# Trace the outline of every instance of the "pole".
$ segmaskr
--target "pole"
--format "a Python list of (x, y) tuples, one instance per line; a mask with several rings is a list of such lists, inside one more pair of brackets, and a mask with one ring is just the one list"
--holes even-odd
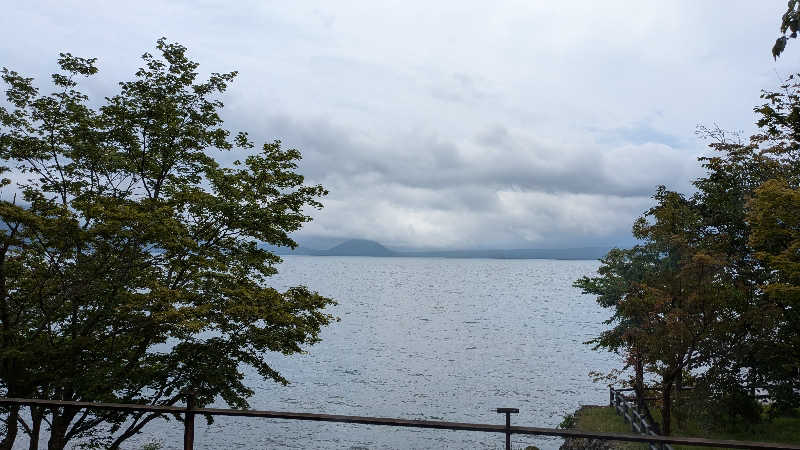
[(505, 446), (506, 450), (511, 450), (511, 436), (510, 413), (519, 413), (519, 409), (515, 408), (497, 408), (497, 413), (505, 413), (506, 423), (505, 430), (506, 444)]
[(188, 393), (186, 400), (186, 411), (184, 415), (184, 450), (193, 450), (194, 440), (194, 419), (195, 413), (191, 411), (195, 410), (195, 397), (194, 393)]

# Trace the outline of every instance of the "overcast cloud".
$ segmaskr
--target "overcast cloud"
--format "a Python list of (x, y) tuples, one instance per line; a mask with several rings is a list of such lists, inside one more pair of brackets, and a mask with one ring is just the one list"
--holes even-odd
[(689, 192), (691, 179), (703, 174), (695, 160), (706, 148), (693, 134), (697, 123), (751, 132), (760, 89), (771, 88), (798, 66), (800, 43), (791, 42), (777, 64), (770, 55), (786, 0), (754, 1), (501, 2), (469, 1), (438, 2), (405, 0), (373, 2), (221, 2), (17, 2), (4, 8), (0, 20), (0, 64), (43, 81), (53, 71), (59, 51), (100, 58), (101, 75), (87, 86), (95, 97), (111, 94), (117, 81), (131, 78), (144, 51), (151, 51), (160, 36), (185, 44), (203, 72), (238, 70), (241, 74), (226, 94), (224, 116), (230, 129), (247, 131), (258, 141), (278, 139), (304, 153), (301, 169), (311, 183), (322, 183), (330, 192), (323, 209), (297, 237), (301, 243), (351, 237), (368, 238), (396, 247), (497, 248), (543, 248), (627, 244), (632, 221), (650, 205), (650, 196), (658, 184)]

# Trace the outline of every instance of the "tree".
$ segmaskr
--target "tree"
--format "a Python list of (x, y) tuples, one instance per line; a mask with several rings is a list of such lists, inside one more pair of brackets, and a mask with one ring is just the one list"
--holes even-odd
[(764, 293), (773, 305), (773, 326), (769, 333), (770, 351), (764, 358), (771, 369), (765, 375), (765, 381), (774, 395), (776, 410), (789, 410), (800, 405), (800, 394), (796, 391), (800, 383), (800, 336), (797, 331), (800, 327), (800, 193), (798, 187), (778, 180), (769, 180), (757, 189), (750, 205), (749, 219), (752, 226), (751, 243), (756, 251), (756, 256), (771, 272), (770, 280), (762, 286)]
[(725, 320), (726, 332), (717, 336), (717, 352), (705, 373), (698, 375), (697, 386), (703, 385), (711, 401), (729, 404), (737, 397), (744, 399), (742, 392), (751, 390), (754, 385), (764, 386), (760, 375), (766, 367), (760, 361), (765, 349), (770, 319), (767, 313), (773, 310), (765, 303), (759, 287), (767, 275), (755, 257), (749, 242), (750, 228), (747, 219), (747, 206), (754, 190), (764, 181), (773, 175), (773, 171), (759, 151), (759, 143), (752, 141), (744, 141), (736, 134), (728, 133), (717, 127), (711, 129), (700, 127), (697, 134), (712, 141), (708, 145), (716, 153), (698, 159), (706, 170), (706, 175), (694, 181), (697, 192), (693, 197), (700, 210), (703, 223), (704, 247), (723, 256), (725, 263), (724, 270), (732, 286), (720, 320)]
[[(766, 389), (780, 407), (791, 408), (800, 404), (800, 353), (798, 303), (800, 296), (800, 258), (796, 257), (800, 244), (800, 104), (800, 85), (792, 75), (777, 91), (762, 91), (763, 104), (756, 107), (759, 131), (746, 142), (717, 128), (699, 130), (703, 137), (711, 138), (716, 155), (700, 158), (707, 175), (693, 182), (698, 191), (688, 198), (660, 187), (655, 196), (656, 205), (634, 224), (634, 236), (642, 243), (629, 250), (614, 250), (604, 259), (596, 277), (583, 278), (575, 284), (587, 293), (598, 295), (599, 304), (614, 309), (613, 328), (592, 341), (602, 348), (627, 352), (644, 371), (658, 376), (663, 392), (664, 432), (670, 432), (670, 386), (681, 382), (684, 372), (706, 387), (705, 403), (718, 402), (737, 408), (751, 419), (758, 419), (759, 414), (751, 414), (754, 401), (745, 394), (756, 387)], [(636, 380), (642, 377), (636, 365)]]
[(657, 257), (642, 288), (642, 296), (621, 306), (626, 314), (644, 317), (642, 325), (637, 331), (649, 372), (659, 376), (662, 395), (662, 429), (665, 434), (671, 433), (671, 414), (674, 401), (672, 391), (680, 393), (683, 377), (697, 368), (706, 365), (722, 351), (718, 344), (729, 330), (726, 313), (733, 289), (729, 274), (725, 270), (727, 258), (707, 245), (700, 209), (694, 201), (662, 187), (655, 194), (656, 205), (637, 221), (634, 227), (634, 235), (645, 243)]
[(797, 405), (800, 379), (792, 367), (797, 367), (798, 342), (791, 340), (798, 323), (792, 320), (793, 308), (785, 290), (779, 295), (775, 283), (785, 283), (776, 278), (776, 261), (768, 251), (778, 251), (775, 245), (775, 224), (791, 218), (792, 198), (785, 189), (796, 188), (800, 182), (800, 86), (792, 75), (775, 91), (761, 91), (764, 103), (754, 108), (757, 118), (758, 132), (745, 142), (718, 129), (701, 129), (701, 135), (712, 138), (711, 146), (718, 154), (700, 159), (708, 174), (694, 182), (698, 190), (694, 200), (701, 209), (705, 247), (724, 256), (726, 274), (735, 288), (730, 292), (725, 311), (726, 334), (719, 335), (717, 345), (721, 350), (703, 377), (708, 384), (721, 383), (725, 389), (760, 387), (766, 389), (774, 398), (787, 405)]
[(644, 392), (643, 371), (659, 376), (662, 398), (662, 433), (671, 433), (672, 389), (680, 386), (684, 373), (704, 364), (713, 353), (713, 341), (719, 331), (718, 317), (729, 288), (720, 256), (708, 252), (702, 245), (702, 221), (695, 204), (683, 196), (660, 187), (654, 197), (657, 204), (634, 224), (634, 236), (643, 243), (629, 250), (613, 250), (602, 262), (598, 277), (580, 279), (576, 284), (587, 293), (600, 294), (598, 301), (601, 305), (614, 308), (614, 329), (603, 333), (594, 341), (598, 346), (617, 351), (625, 349), (635, 370), (634, 384), (639, 402), (643, 404)]
[(595, 350), (604, 349), (624, 356), (625, 366), (622, 370), (632, 367), (635, 373), (630, 383), (636, 393), (637, 406), (650, 417), (649, 408), (644, 400), (645, 396), (645, 358), (636, 331), (644, 321), (643, 317), (628, 314), (622, 309), (622, 305), (642, 295), (642, 286), (657, 257), (645, 246), (637, 245), (630, 249), (613, 249), (603, 258), (596, 277), (585, 276), (575, 282), (574, 286), (581, 289), (586, 294), (597, 295), (596, 301), (603, 307), (613, 309), (613, 316), (604, 323), (614, 325), (611, 329), (601, 332), (599, 336), (586, 343), (594, 345)]
[(758, 279), (759, 292), (771, 323), (764, 336), (762, 348), (770, 351), (759, 353), (759, 372), (762, 381), (781, 407), (792, 408), (800, 405), (800, 341), (797, 337), (797, 330), (800, 325), (796, 293), (800, 288), (796, 265), (798, 190), (800, 186), (800, 83), (795, 75), (790, 75), (778, 91), (764, 91), (761, 96), (767, 101), (757, 108), (759, 132), (750, 139), (759, 148), (759, 156), (765, 175), (749, 197), (746, 212), (750, 229), (749, 242), (754, 259), (762, 269), (764, 276)]
[[(218, 98), (237, 73), (212, 73), (206, 81), (198, 82), (197, 63), (188, 60), (185, 47), (161, 39), (157, 43), (161, 58), (145, 53), (135, 80), (121, 83), (119, 92), (94, 109), (75, 79), (96, 74), (95, 60), (62, 54), (59, 62), (62, 72), (52, 76), (58, 92), (41, 96), (31, 80), (5, 68), (2, 73), (10, 108), (0, 108), (0, 157), (14, 166), (2, 170), (19, 181), (4, 180), (0, 216), (5, 224), (0, 257), (0, 385), (9, 395), (71, 400), (175, 404), (192, 392), (201, 406), (221, 397), (230, 407), (245, 407), (252, 392), (244, 383), (243, 366), (254, 367), (262, 377), (284, 383), (288, 381), (268, 364), (269, 352), (296, 353), (319, 340), (319, 331), (334, 319), (323, 310), (334, 302), (300, 285), (281, 293), (267, 285), (281, 259), (260, 245), (297, 246), (288, 235), (310, 220), (307, 208), (321, 208), (322, 186), (308, 186), (296, 171), (300, 153), (272, 141), (256, 151), (245, 132), (231, 137), (218, 114), (223, 105)], [(128, 416), (60, 408), (47, 411), (50, 431), (49, 449), (63, 449), (68, 442), (83, 436), (114, 449), (159, 415), (141, 413)], [(18, 422), (31, 434), (37, 423), (25, 424), (12, 410), (7, 418), (5, 448), (12, 446)]]

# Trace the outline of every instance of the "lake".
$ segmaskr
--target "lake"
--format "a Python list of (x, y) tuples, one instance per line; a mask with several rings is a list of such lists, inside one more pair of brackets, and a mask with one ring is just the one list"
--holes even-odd
[[(606, 404), (609, 394), (603, 384), (593, 383), (588, 373), (620, 366), (617, 356), (594, 351), (582, 343), (599, 334), (610, 314), (570, 285), (576, 278), (596, 272), (598, 261), (454, 259), (286, 256), (272, 282), (277, 289), (302, 283), (340, 302), (331, 312), (342, 319), (323, 330), (321, 343), (309, 348), (306, 355), (271, 355), (270, 364), (292, 382), (288, 387), (265, 381), (248, 371), (249, 384), (257, 391), (250, 404), (255, 409), (503, 424), (505, 417), (493, 411), (498, 407), (519, 407), (520, 413), (511, 417), (514, 425), (553, 427), (581, 404)], [(396, 448), (504, 448), (503, 434), (394, 428), (390, 427), (244, 418), (218, 418), (211, 426), (197, 418), (196, 448), (208, 449), (227, 448), (381, 449)], [(177, 421), (151, 423), (136, 443), (159, 440), (165, 449), (182, 449), (182, 428)], [(543, 449), (557, 448), (563, 440), (512, 436), (514, 449), (534, 444)]]

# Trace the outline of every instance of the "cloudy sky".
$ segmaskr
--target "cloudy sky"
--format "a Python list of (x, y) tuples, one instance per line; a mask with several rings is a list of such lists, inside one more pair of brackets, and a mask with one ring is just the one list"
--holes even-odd
[(248, 131), (258, 141), (278, 139), (304, 153), (301, 170), (310, 182), (323, 184), (331, 192), (313, 221), (296, 238), (312, 247), (348, 237), (372, 238), (393, 247), (492, 248), (545, 248), (629, 244), (631, 223), (648, 205), (656, 184), (689, 192), (691, 179), (702, 174), (695, 159), (706, 147), (693, 133), (699, 123), (750, 133), (760, 89), (775, 87), (791, 71), (800, 69), (800, 43), (792, 42), (777, 64), (769, 54), (787, 1), (496, 1), (280, 1), (105, 2), (85, 1), (13, 2), (0, 14), (0, 64), (41, 80), (54, 70), (59, 51), (100, 58), (101, 75), (87, 87), (98, 98), (111, 93), (117, 81), (131, 78), (144, 51), (153, 51), (155, 39), (163, 36), (186, 45), (203, 72), (238, 70), (241, 74), (226, 94), (224, 116), (230, 129)]

